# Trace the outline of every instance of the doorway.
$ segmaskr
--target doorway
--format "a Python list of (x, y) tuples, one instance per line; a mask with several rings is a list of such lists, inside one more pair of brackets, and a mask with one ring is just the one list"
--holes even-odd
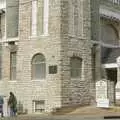
[(117, 68), (107, 68), (106, 70), (106, 74), (108, 82), (108, 97), (111, 103), (114, 104), (115, 104), (115, 94), (116, 96), (115, 92), (115, 88), (117, 81)]

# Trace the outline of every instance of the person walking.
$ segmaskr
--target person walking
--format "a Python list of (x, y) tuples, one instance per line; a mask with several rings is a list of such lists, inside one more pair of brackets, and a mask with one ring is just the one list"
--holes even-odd
[(8, 105), (10, 109), (10, 116), (15, 116), (17, 111), (17, 101), (16, 96), (12, 93), (14, 92), (10, 92), (10, 95), (8, 101)]
[(0, 96), (0, 109), (1, 117), (3, 117), (3, 107), (4, 101), (2, 96)]

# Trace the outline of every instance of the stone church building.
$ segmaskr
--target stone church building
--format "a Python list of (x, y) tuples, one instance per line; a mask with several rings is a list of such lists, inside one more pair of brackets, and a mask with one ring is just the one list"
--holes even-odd
[(115, 87), (119, 79), (119, 67), (116, 60), (120, 55), (120, 0), (0, 0), (0, 95), (9, 96), (9, 92), (12, 91), (16, 96), (18, 101), (18, 105), (23, 111), (27, 111), (29, 113), (46, 111), (47, 112), (51, 111), (56, 108), (60, 108), (65, 106), (76, 105), (92, 105), (96, 104), (96, 82), (102, 79), (105, 79), (107, 83), (107, 95), (111, 105), (115, 105), (116, 101)]

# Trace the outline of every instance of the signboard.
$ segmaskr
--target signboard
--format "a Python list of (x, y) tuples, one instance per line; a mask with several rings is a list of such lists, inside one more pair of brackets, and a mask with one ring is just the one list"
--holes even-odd
[(108, 108), (109, 106), (109, 100), (107, 99), (98, 99), (97, 102), (97, 107), (103, 107)]
[(117, 59), (117, 64), (120, 68), (120, 55)]
[(96, 83), (96, 100), (99, 99), (107, 99), (107, 82), (106, 82), (102, 80), (101, 80), (97, 82)]
[(99, 80), (101, 81), (97, 81), (96, 84), (96, 97), (97, 107), (109, 107), (109, 100), (107, 98), (107, 81), (105, 80)]

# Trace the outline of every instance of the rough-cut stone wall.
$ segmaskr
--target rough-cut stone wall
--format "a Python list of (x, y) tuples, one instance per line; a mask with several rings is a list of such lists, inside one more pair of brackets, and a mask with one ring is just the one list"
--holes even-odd
[[(99, 44), (95, 49), (96, 54), (95, 59), (96, 57), (95, 69), (92, 65), (92, 49), (91, 36), (97, 40), (98, 36), (98, 27), (99, 23), (96, 22), (96, 25), (94, 25), (95, 20), (97, 20), (99, 16), (95, 17), (98, 13), (97, 4), (99, 7), (98, 1), (94, 4), (90, 2), (93, 0), (49, 0), (49, 18), (48, 35), (43, 35), (39, 34), (36, 36), (31, 36), (32, 14), (32, 5), (31, 0), (19, 0), (19, 40), (16, 51), (17, 51), (17, 64), (16, 68), (17, 68), (16, 80), (12, 81), (10, 79), (10, 46), (4, 46), (7, 44), (3, 44), (2, 53), (3, 51), (2, 58), (3, 62), (2, 63), (2, 75), (3, 79), (0, 82), (0, 92), (7, 96), (10, 91), (13, 91), (17, 97), (19, 103), (23, 104), (23, 109), (28, 111), (28, 113), (33, 112), (33, 100), (45, 100), (45, 111), (50, 111), (54, 109), (52, 108), (57, 108), (63, 106), (71, 105), (75, 105), (82, 104), (80, 105), (90, 104), (92, 100), (95, 104), (95, 81), (93, 81), (93, 68), (95, 72), (96, 72), (95, 76), (94, 76), (96, 80), (100, 80), (100, 49)], [(45, 56), (46, 64), (46, 78), (43, 80), (32, 80), (31, 75), (32, 70), (31, 65), (32, 58), (36, 53), (40, 53)], [(81, 78), (77, 79), (72, 79), (70, 75), (70, 58), (74, 56), (82, 59), (82, 71)], [(57, 64), (57, 74), (49, 74), (49, 66)], [(92, 4), (94, 6), (92, 9)], [(90, 16), (94, 14), (95, 16)], [(94, 29), (94, 31), (90, 31)]]
[[(49, 1), (49, 32), (48, 36), (43, 36), (39, 35), (35, 37), (32, 37), (30, 33), (31, 27), (31, 3), (26, 4), (22, 4), (22, 2), (28, 2), (26, 1), (21, 0), (20, 3), (20, 39), (18, 53), (18, 57), (20, 59), (16, 61), (18, 61), (18, 78), (21, 83), (24, 83), (19, 85), (27, 91), (24, 94), (23, 100), (26, 106), (26, 108), (32, 108), (32, 100), (45, 100), (45, 107), (46, 111), (50, 111), (52, 108), (61, 106), (61, 93), (60, 64), (60, 19), (61, 13), (59, 12), (60, 8), (60, 2), (59, 0), (55, 1)], [(46, 78), (43, 80), (37, 81), (31, 80), (31, 63), (32, 57), (37, 53), (41, 53), (45, 56), (46, 62)], [(49, 74), (49, 69), (48, 69), (50, 65), (57, 65), (58, 70), (57, 74)], [(29, 112), (33, 111), (29, 109)], [(21, 95), (23, 94), (21, 91)]]
[[(3, 79), (0, 83), (0, 92), (4, 91), (6, 96), (8, 96), (9, 91), (13, 91), (17, 97), (19, 103), (23, 104), (23, 109), (28, 111), (30, 114), (33, 110), (32, 101), (35, 100), (45, 100), (45, 111), (50, 111), (54, 108), (62, 106), (61, 105), (61, 78), (60, 74), (61, 70), (60, 62), (61, 64), (60, 53), (61, 48), (60, 47), (61, 43), (60, 38), (60, 28), (61, 23), (60, 19), (61, 15), (60, 8), (60, 0), (55, 1), (51, 0), (49, 2), (49, 29), (48, 27), (49, 34), (44, 36), (43, 35), (39, 35), (34, 37), (31, 36), (31, 11), (32, 7), (31, 0), (19, 0), (19, 39), (17, 53), (17, 75), (16, 80), (12, 81), (10, 79), (10, 53), (9, 46), (4, 46), (3, 51)], [(31, 79), (31, 64), (32, 58), (36, 53), (41, 53), (45, 56), (46, 62), (46, 79), (42, 80), (35, 81)], [(52, 65), (57, 65), (57, 74), (49, 74), (49, 69), (47, 68)]]
[[(74, 18), (78, 18), (78, 26), (81, 26), (82, 22), (82, 30), (78, 27), (72, 34), (70, 31), (71, 28), (68, 22), (72, 22), (70, 18), (71, 17), (69, 12), (70, 8), (69, 3), (71, 1), (65, 0), (49, 1), (49, 36), (41, 36), (41, 35), (34, 37), (31, 36), (31, 9), (32, 9), (30, 0), (19, 0), (19, 39), (17, 53), (17, 77), (15, 81), (10, 81), (10, 70), (8, 67), (8, 65), (10, 69), (10, 54), (9, 46), (3, 48), (3, 53), (4, 51), (3, 58), (4, 58), (3, 67), (4, 68), (3, 73), (4, 82), (3, 83), (6, 87), (5, 94), (8, 96), (9, 91), (13, 91), (17, 97), (18, 101), (22, 103), (24, 110), (26, 109), (30, 114), (32, 111), (32, 100), (45, 100), (45, 110), (50, 111), (54, 108), (59, 107), (70, 104), (89, 104), (90, 100), (90, 83), (92, 78), (91, 65), (91, 51), (90, 36), (91, 38), (90, 29), (90, 2), (86, 0), (84, 1), (78, 1), (78, 10), (74, 13), (79, 15)], [(31, 61), (33, 56), (38, 53), (42, 53), (45, 57), (46, 61), (46, 76), (45, 80), (35, 81), (31, 79)], [(71, 79), (70, 74), (70, 58), (73, 56), (79, 57), (83, 59), (82, 68), (82, 75), (81, 79)], [(48, 69), (50, 65), (57, 65), (58, 70), (57, 74), (49, 74), (49, 69)], [(83, 11), (79, 14), (77, 14), (79, 7), (83, 6)], [(81, 34), (76, 34), (75, 31), (81, 31)], [(84, 18), (82, 19), (79, 22), (79, 18)], [(76, 1), (72, 1), (73, 5)], [(73, 26), (75, 30), (77, 28)]]
[[(75, 0), (77, 1), (71, 0), (73, 1), (63, 0), (61, 2), (62, 7), (61, 8), (62, 12), (61, 22), (62, 20), (61, 31), (61, 42), (62, 40), (61, 47), (62, 51), (61, 52), (61, 56), (62, 62), (61, 60), (62, 70), (62, 74), (61, 78), (62, 86), (62, 105), (64, 106), (68, 105), (83, 104), (89, 104), (90, 102), (91, 95), (90, 94), (90, 83), (92, 78), (91, 63), (91, 43), (90, 45), (91, 35), (90, 30), (89, 30), (91, 26), (90, 12), (90, 1), (86, 0), (82, 1)], [(74, 17), (76, 11), (73, 12), (73, 14), (68, 13), (71, 12), (72, 12), (69, 6), (72, 4), (74, 6), (76, 3), (78, 7), (79, 8), (82, 3), (83, 7), (82, 12), (83, 14), (80, 15), (84, 18), (82, 19), (78, 19), (78, 27), (79, 25), (79, 24), (83, 23), (83, 31), (81, 35), (74, 33), (75, 32), (69, 29), (71, 29), (70, 27), (72, 26), (74, 30), (74, 26), (68, 24), (73, 24), (70, 18), (71, 18), (70, 14), (74, 19), (75, 15)], [(72, 79), (70, 76), (70, 58), (74, 56), (82, 58), (83, 62), (82, 63), (82, 77), (78, 79)], [(77, 10), (77, 7), (76, 9), (73, 10)]]

